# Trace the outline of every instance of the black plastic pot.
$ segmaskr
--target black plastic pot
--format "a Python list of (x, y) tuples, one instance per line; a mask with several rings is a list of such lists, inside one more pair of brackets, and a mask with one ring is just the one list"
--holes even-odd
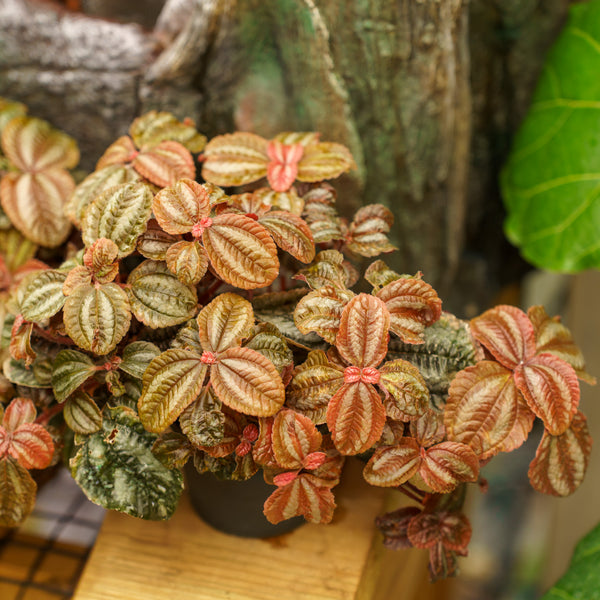
[(274, 491), (275, 487), (265, 483), (261, 471), (246, 481), (220, 480), (208, 472), (201, 474), (189, 463), (186, 467), (186, 479), (192, 505), (196, 512), (206, 523), (223, 532), (243, 537), (264, 538), (285, 534), (297, 528), (305, 522), (303, 518), (299, 517), (284, 521), (276, 525), (271, 524), (263, 514), (263, 505), (268, 496)]

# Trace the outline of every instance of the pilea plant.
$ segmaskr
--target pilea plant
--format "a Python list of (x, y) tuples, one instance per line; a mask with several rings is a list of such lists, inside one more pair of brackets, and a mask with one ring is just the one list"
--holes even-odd
[[(325, 182), (355, 167), (347, 148), (320, 140), (316, 133), (284, 133), (269, 141), (248, 132), (219, 136), (207, 143), (192, 124), (165, 113), (146, 113), (101, 157), (96, 170), (72, 189), (51, 187), (45, 179), (67, 181), (77, 153), (71, 141), (42, 122), (25, 116), (24, 107), (6, 102), (0, 108), (3, 153), (2, 214), (2, 403), (6, 406), (0, 432), (0, 523), (17, 526), (32, 509), (36, 485), (27, 470), (47, 467), (63, 457), (82, 490), (97, 503), (144, 519), (170, 518), (183, 488), (182, 467), (188, 462), (223, 479), (246, 480), (260, 470), (274, 489), (264, 504), (264, 513), (273, 524), (298, 515), (313, 523), (329, 523), (336, 509), (333, 489), (339, 481), (345, 456), (357, 456), (364, 461), (364, 478), (371, 484), (403, 491), (415, 504), (381, 517), (378, 523), (390, 548), (413, 546), (429, 550), (432, 578), (456, 574), (456, 555), (466, 554), (471, 528), (462, 510), (467, 482), (482, 484), (479, 467), (500, 452), (513, 451), (525, 441), (537, 417), (546, 429), (529, 472), (534, 488), (553, 495), (570, 495), (584, 478), (591, 442), (579, 404), (578, 377), (594, 383), (567, 329), (538, 306), (525, 313), (511, 306), (495, 307), (468, 323), (442, 311), (442, 300), (421, 275), (399, 275), (377, 259), (363, 273), (371, 292), (352, 292), (361, 277), (351, 260), (393, 251), (387, 236), (394, 216), (383, 205), (363, 206), (350, 222), (338, 217), (335, 189)], [(197, 181), (194, 155), (201, 152), (202, 182)], [(27, 210), (49, 220), (26, 219)], [(57, 200), (65, 213), (54, 215)]]

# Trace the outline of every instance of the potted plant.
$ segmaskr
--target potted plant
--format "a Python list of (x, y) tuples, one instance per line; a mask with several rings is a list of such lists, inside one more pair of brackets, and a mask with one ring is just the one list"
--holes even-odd
[[(336, 507), (334, 493), (347, 455), (364, 460), (364, 477), (370, 484), (398, 489), (416, 504), (381, 517), (378, 523), (389, 547), (415, 546), (429, 550), (432, 578), (456, 574), (456, 556), (465, 554), (472, 529), (462, 510), (467, 483), (481, 484), (480, 467), (500, 452), (513, 451), (525, 441), (537, 417), (546, 429), (529, 472), (534, 488), (557, 496), (572, 493), (584, 478), (591, 442), (579, 404), (578, 378), (593, 382), (567, 329), (538, 306), (525, 313), (512, 306), (497, 306), (468, 323), (442, 311), (442, 301), (420, 273), (403, 276), (376, 259), (361, 274), (352, 263), (358, 257), (371, 258), (395, 250), (386, 237), (394, 215), (382, 205), (363, 206), (349, 222), (337, 215), (335, 190), (327, 183), (355, 166), (345, 146), (321, 141), (316, 133), (283, 133), (271, 140), (240, 131), (206, 141), (189, 121), (180, 122), (170, 113), (151, 112), (133, 121), (129, 131), (107, 149), (94, 170), (76, 186), (69, 172), (79, 158), (73, 140), (26, 114), (23, 106), (6, 101), (1, 107), (2, 146), (3, 354), (2, 400), (4, 413), (0, 434), (0, 519), (3, 525), (17, 526), (33, 507), (35, 486), (28, 469), (42, 469), (62, 458), (87, 496), (101, 506), (146, 519), (167, 519), (173, 514), (183, 487), (183, 467), (235, 481), (264, 479), (271, 492), (261, 503), (267, 519), (274, 525), (299, 516), (316, 523), (329, 523)], [(199, 154), (203, 184), (197, 181), (194, 154)]]

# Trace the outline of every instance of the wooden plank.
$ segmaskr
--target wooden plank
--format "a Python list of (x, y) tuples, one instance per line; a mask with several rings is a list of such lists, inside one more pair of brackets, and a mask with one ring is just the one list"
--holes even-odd
[[(73, 600), (150, 600), (167, 597), (182, 600), (298, 600), (364, 600), (377, 597), (387, 600), (398, 597), (408, 600), (422, 598), (417, 593), (377, 596), (377, 588), (382, 579), (381, 558), (387, 553), (381, 547), (381, 541), (372, 520), (383, 511), (385, 491), (368, 486), (361, 477), (361, 463), (351, 459), (344, 473), (344, 481), (337, 490), (338, 507), (333, 524), (326, 526), (306, 525), (287, 535), (264, 540), (244, 539), (217, 532), (200, 520), (192, 511), (188, 498), (184, 497), (173, 519), (167, 522), (146, 522), (116, 513), (108, 514)], [(426, 553), (417, 551), (416, 555), (404, 551), (388, 554), (392, 557), (391, 572), (404, 573), (402, 577), (418, 581), (408, 585), (413, 589), (426, 579)]]

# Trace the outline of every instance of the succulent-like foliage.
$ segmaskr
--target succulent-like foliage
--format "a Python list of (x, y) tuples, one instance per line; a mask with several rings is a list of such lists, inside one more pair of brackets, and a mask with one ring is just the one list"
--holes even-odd
[[(394, 215), (382, 205), (364, 206), (348, 221), (337, 214), (335, 189), (322, 180), (335, 178), (355, 166), (346, 147), (320, 141), (315, 133), (283, 133), (270, 141), (250, 133), (227, 134), (207, 142), (189, 121), (180, 122), (168, 113), (151, 112), (135, 120), (128, 133), (108, 148), (95, 169), (75, 189), (67, 170), (78, 157), (73, 142), (36, 119), (29, 119), (20, 105), (0, 102), (3, 151), (0, 226), (0, 348), (4, 375), (0, 392), (4, 412), (0, 433), (0, 525), (18, 525), (34, 506), (35, 483), (28, 472), (58, 460), (54, 442), (73, 431), (75, 442), (69, 464), (75, 480), (95, 503), (143, 518), (164, 519), (173, 513), (182, 487), (181, 469), (189, 459), (198, 470), (235, 480), (246, 480), (260, 469), (273, 490), (263, 508), (271, 523), (301, 515), (314, 524), (331, 522), (335, 508), (334, 493), (346, 455), (364, 459), (364, 477), (371, 485), (397, 488), (417, 503), (380, 519), (386, 545), (428, 549), (432, 578), (456, 574), (458, 556), (466, 553), (471, 528), (462, 512), (466, 483), (478, 481), (480, 463), (521, 446), (538, 417), (546, 428), (529, 473), (534, 489), (564, 496), (579, 487), (587, 467), (591, 443), (585, 418), (579, 410), (579, 378), (594, 383), (567, 328), (536, 306), (527, 314), (514, 307), (499, 305), (468, 323), (442, 311), (442, 300), (421, 275), (398, 274), (376, 259), (363, 273), (372, 293), (355, 293), (360, 274), (351, 261), (358, 256), (371, 258), (394, 250), (387, 237)], [(196, 181), (193, 154), (201, 151), (203, 181)], [(266, 177), (267, 187), (218, 188), (257, 182)], [(37, 244), (57, 248), (36, 259)], [(25, 212), (43, 210), (43, 219), (24, 219)]]

